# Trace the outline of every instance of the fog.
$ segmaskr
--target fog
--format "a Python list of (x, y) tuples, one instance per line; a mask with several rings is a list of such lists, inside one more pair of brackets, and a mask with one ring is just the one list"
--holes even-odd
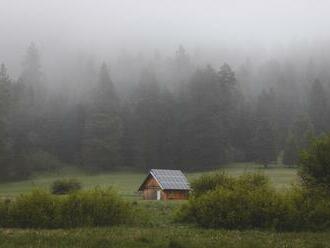
[(295, 0), (248, 1), (138, 0), (107, 1), (103, 0), (0, 0), (0, 180), (27, 178), (35, 172), (54, 170), (72, 166), (82, 169), (103, 171), (121, 168), (134, 168), (142, 170), (153, 168), (175, 168), (191, 170), (207, 169), (238, 162), (295, 166), (298, 162), (298, 153), (307, 147), (312, 138), (330, 132), (330, 32), (329, 1)]
[(55, 1), (31, 0), (0, 0), (0, 61), (6, 63), (12, 76), (17, 77), (21, 69), (20, 64), (26, 48), (31, 42), (35, 42), (41, 53), (44, 69), (51, 74), (54, 67), (78, 56), (84, 56), (91, 57), (97, 61), (106, 61), (112, 64), (122, 52), (138, 55), (153, 56), (155, 49), (165, 56), (172, 56), (181, 43), (189, 53), (200, 58), (200, 64), (209, 63), (218, 66), (225, 60), (234, 63), (247, 57), (258, 59), (281, 56), (300, 48), (307, 56), (310, 49), (315, 49), (325, 45), (330, 40), (329, 19), (328, 11), (330, 7), (329, 1), (295, 0), (290, 1), (280, 0), (263, 1), (259, 0), (246, 1), (242, 0), (224, 1), (207, 0), (203, 1), (176, 1), (166, 0), (162, 1), (144, 0), (139, 1), (129, 0), (114, 1), (98, 0), (59, 0)]

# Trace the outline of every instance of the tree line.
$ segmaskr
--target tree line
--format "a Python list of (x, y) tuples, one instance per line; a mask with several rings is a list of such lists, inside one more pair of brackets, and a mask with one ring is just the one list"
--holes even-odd
[(280, 159), (285, 164), (291, 166), (296, 165), (299, 151), (305, 148), (312, 137), (328, 132), (330, 128), (329, 84), (320, 80), (315, 73), (309, 73), (306, 86), (293, 84), (292, 73), (276, 73), (276, 63), (267, 64), (268, 72), (275, 74), (267, 79), (277, 81), (271, 87), (266, 84), (260, 92), (248, 93), (247, 82), (257, 78), (252, 77), (249, 63), (245, 63), (235, 71), (225, 62), (219, 69), (212, 66), (193, 66), (183, 47), (179, 48), (173, 61), (173, 77), (177, 82), (174, 87), (162, 83), (157, 72), (152, 65), (142, 70), (136, 84), (123, 93), (113, 81), (107, 64), (103, 63), (94, 77), (90, 78), (91, 86), (77, 101), (71, 101), (64, 91), (55, 93), (46, 87), (44, 74), (42, 70), (39, 52), (35, 45), (31, 43), (24, 59), (22, 72), (17, 80), (11, 79), (4, 64), (0, 66), (0, 174), (2, 179), (25, 178), (35, 171), (54, 170), (71, 165), (90, 170), (101, 171), (122, 168), (148, 169), (153, 168), (176, 168), (190, 170), (207, 169), (233, 162), (257, 162), (265, 166)]

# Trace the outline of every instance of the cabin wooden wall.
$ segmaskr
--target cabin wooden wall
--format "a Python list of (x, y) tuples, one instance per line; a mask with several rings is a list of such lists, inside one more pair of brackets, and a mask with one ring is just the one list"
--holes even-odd
[(157, 190), (153, 189), (144, 189), (143, 194), (144, 201), (145, 200), (156, 200), (157, 198)]
[(163, 192), (163, 200), (184, 200), (188, 199), (189, 195), (189, 192), (184, 190), (167, 190)]
[(153, 177), (149, 176), (149, 177), (146, 181), (144, 185), (143, 196), (144, 199), (147, 200), (157, 200), (157, 191), (160, 190), (161, 190), (159, 185), (155, 179)]
[[(165, 191), (161, 191), (161, 200), (184, 200), (188, 199), (189, 193), (188, 191), (172, 190), (169, 190)], [(143, 198), (146, 200), (157, 200), (157, 191), (162, 189), (158, 188), (145, 188), (143, 192)]]
[(149, 176), (149, 177), (146, 181), (144, 185), (145, 188), (152, 187), (159, 187), (160, 189), (158, 182), (151, 176)]

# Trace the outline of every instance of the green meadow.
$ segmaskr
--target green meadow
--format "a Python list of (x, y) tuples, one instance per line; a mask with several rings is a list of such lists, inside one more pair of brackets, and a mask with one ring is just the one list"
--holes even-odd
[[(22, 193), (27, 193), (34, 189), (43, 189), (48, 190), (53, 181), (60, 178), (76, 178), (81, 182), (84, 188), (103, 187), (114, 187), (125, 198), (139, 199), (137, 192), (139, 186), (147, 175), (147, 173), (127, 171), (120, 171), (98, 174), (88, 174), (81, 171), (77, 171), (73, 169), (68, 169), (56, 173), (37, 175), (28, 180), (0, 184), (0, 197), (12, 197)], [(218, 170), (223, 170), (232, 175), (237, 176), (243, 173), (254, 172), (262, 173), (269, 177), (274, 185), (279, 189), (288, 187), (297, 181), (297, 170), (293, 168), (277, 167), (272, 167), (265, 169), (261, 166), (253, 164), (232, 164), (218, 169), (200, 172), (191, 172), (185, 173), (189, 180), (196, 178), (203, 174), (214, 172)]]
[[(330, 232), (279, 233), (271, 230), (259, 230), (237, 231), (205, 229), (194, 226), (174, 223), (173, 217), (177, 208), (184, 201), (167, 202), (143, 201), (136, 191), (147, 174), (142, 172), (122, 171), (100, 174), (89, 174), (71, 169), (67, 169), (57, 173), (37, 175), (28, 180), (0, 184), (0, 197), (14, 197), (22, 193), (26, 193), (36, 189), (43, 189), (48, 190), (53, 181), (60, 178), (75, 178), (82, 182), (83, 188), (104, 187), (114, 187), (126, 199), (133, 202), (147, 213), (146, 219), (135, 225), (101, 228), (89, 228), (46, 230), (20, 229), (0, 229), (0, 247), (115, 247), (144, 247), (173, 248), (208, 247), (297, 247), (330, 247)], [(206, 173), (211, 173), (218, 170), (224, 170), (229, 174), (235, 176), (249, 172), (257, 172), (269, 176), (273, 184), (280, 190), (284, 189), (297, 182), (297, 170), (292, 168), (276, 167), (264, 168), (254, 164), (233, 164), (221, 169), (199, 172), (191, 172), (185, 173), (190, 181)]]
[(106, 248), (104, 247), (119, 248), (218, 248), (222, 247), (231, 248), (267, 248), (271, 247), (280, 248), (317, 248), (330, 247), (330, 233), (280, 233), (253, 231), (206, 230), (192, 227), (159, 227), (155, 228), (147, 227), (142, 228), (132, 227), (114, 227), (112, 228), (88, 228), (65, 230), (14, 230), (10, 229), (4, 230), (0, 230), (0, 247), (22, 247), (26, 248), (57, 247), (68, 247), (72, 248), (85, 247)]

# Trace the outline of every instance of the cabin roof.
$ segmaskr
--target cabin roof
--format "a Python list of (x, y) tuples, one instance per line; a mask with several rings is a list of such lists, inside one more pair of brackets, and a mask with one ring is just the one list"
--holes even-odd
[(184, 175), (181, 170), (176, 170), (156, 169), (151, 169), (147, 177), (142, 184), (139, 189), (139, 190), (143, 190), (143, 187), (149, 176), (152, 176), (158, 183), (162, 190), (190, 190), (190, 185), (187, 179)]

